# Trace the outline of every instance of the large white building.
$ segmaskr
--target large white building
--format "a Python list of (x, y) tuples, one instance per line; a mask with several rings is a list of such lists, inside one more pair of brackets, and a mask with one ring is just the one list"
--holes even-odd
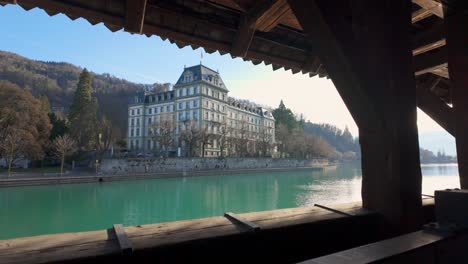
[[(163, 150), (175, 154), (187, 155), (190, 147), (192, 155), (209, 157), (228, 156), (272, 155), (274, 150), (275, 121), (270, 111), (246, 100), (239, 100), (228, 96), (228, 90), (218, 72), (200, 64), (195, 66), (185, 68), (174, 87), (163, 91), (142, 94), (135, 97), (128, 108), (128, 148), (132, 150), (157, 152)], [(187, 143), (190, 138), (185, 135), (192, 135), (198, 142), (192, 145)], [(172, 140), (163, 140), (169, 132)]]

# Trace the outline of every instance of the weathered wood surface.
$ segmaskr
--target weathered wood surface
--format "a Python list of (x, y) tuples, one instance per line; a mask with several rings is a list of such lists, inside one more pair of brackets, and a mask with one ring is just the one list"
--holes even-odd
[(231, 212), (227, 212), (223, 215), (232, 222), (248, 232), (257, 231), (258, 231), (262, 228), (256, 224), (252, 222), (248, 221), (237, 215)]
[(455, 127), (457, 155), (461, 187), (463, 189), (468, 189), (468, 73), (468, 33), (467, 29), (468, 23), (468, 17), (466, 13), (468, 6), (468, 2), (464, 0), (451, 0), (446, 2), (447, 6), (447, 13), (445, 17), (445, 22), (447, 39), (448, 57), (448, 67), (450, 76), (452, 83), (452, 95), (453, 107), (455, 114)]
[[(82, 259), (104, 255), (120, 254), (120, 248), (115, 233), (105, 230), (87, 232), (56, 234), (5, 240), (0, 240), (0, 263), (44, 263), (54, 261), (58, 262), (74, 259)], [(234, 235), (243, 233), (237, 226), (224, 217), (211, 217), (209, 218), (197, 219), (163, 223), (128, 227), (124, 228), (126, 234), (133, 247), (135, 252), (145, 249), (151, 249), (199, 240)], [(346, 218), (346, 216), (315, 207), (306, 207), (240, 214), (240, 217), (261, 227), (262, 231), (299, 225), (317, 223), (334, 219)], [(333, 207), (340, 210), (357, 215), (366, 215), (371, 212), (362, 209), (360, 203), (353, 203)]]
[(362, 195), (364, 207), (381, 212), (393, 227), (402, 231), (417, 230), (421, 224), (421, 173), (419, 165), (419, 151), (416, 121), (416, 91), (412, 68), (425, 69), (427, 61), (432, 63), (441, 57), (427, 57), (423, 54), (416, 56), (412, 65), (412, 45), (409, 33), (411, 28), (411, 3), (405, 0), (359, 1), (325, 1), (289, 0), (290, 6), (313, 44), (321, 61), (325, 66), (337, 89), (359, 128), (363, 170)]
[(114, 224), (113, 226), (113, 230), (115, 234), (119, 244), (119, 247), (123, 255), (128, 255), (132, 254), (133, 250), (133, 247), (130, 241), (129, 240), (124, 228), (122, 224)]

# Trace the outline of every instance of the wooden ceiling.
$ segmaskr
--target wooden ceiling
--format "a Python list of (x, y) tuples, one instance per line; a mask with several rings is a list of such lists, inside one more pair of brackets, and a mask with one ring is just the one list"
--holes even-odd
[[(286, 0), (214, 0), (208, 1), (196, 0), (28, 0), (0, 0), (0, 4), (17, 4), (27, 10), (38, 7), (44, 10), (50, 15), (61, 13), (73, 20), (83, 17), (93, 25), (103, 23), (111, 32), (123, 29), (128, 32), (150, 36), (155, 35), (176, 44), (179, 48), (190, 46), (194, 49), (203, 47), (207, 53), (218, 52), (223, 55), (228, 53), (235, 57), (240, 57), (256, 65), (264, 62), (275, 70), (282, 68), (296, 73), (301, 72), (311, 76), (328, 77), (326, 68), (320, 61), (320, 55), (313, 50), (310, 40), (303, 32), (299, 23)], [(413, 30), (412, 35), (414, 72), (417, 78), (430, 73), (444, 79), (449, 79), (443, 25), (443, 7), (437, 0), (413, 0)], [(450, 103), (450, 91), (438, 91), (437, 94), (445, 94), (444, 101)], [(450, 85), (443, 85), (440, 89), (449, 89)]]

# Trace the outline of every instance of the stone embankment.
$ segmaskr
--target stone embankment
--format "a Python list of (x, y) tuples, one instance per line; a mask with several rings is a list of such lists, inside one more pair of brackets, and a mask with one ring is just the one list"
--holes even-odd
[(153, 173), (176, 172), (193, 172), (211, 170), (234, 170), (257, 169), (271, 169), (312, 168), (321, 168), (329, 165), (328, 160), (319, 159), (307, 160), (285, 159), (259, 158), (226, 158), (222, 159), (214, 158), (170, 158), (166, 159), (111, 159), (103, 160), (100, 166), (100, 172), (105, 175), (117, 175), (130, 174)]

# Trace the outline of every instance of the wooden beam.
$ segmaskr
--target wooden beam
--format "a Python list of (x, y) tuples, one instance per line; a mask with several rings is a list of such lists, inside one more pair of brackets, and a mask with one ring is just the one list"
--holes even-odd
[(244, 57), (248, 50), (253, 39), (256, 29), (256, 24), (259, 19), (263, 16), (268, 13), (269, 10), (276, 6), (278, 2), (283, 0), (266, 0), (268, 1), (261, 2), (253, 7), (240, 17), (239, 26), (237, 33), (233, 41), (232, 49), (231, 50), (231, 54), (238, 57)]
[[(384, 0), (336, 1), (318, 0), (314, 1), (302, 0), (288, 0), (290, 6), (302, 27), (309, 38), (332, 80), (358, 126), (362, 153), (362, 198), (364, 207), (383, 214), (387, 224), (387, 230), (404, 232), (419, 229), (422, 221), (421, 198), (420, 199), (422, 178), (419, 163), (419, 150), (416, 120), (416, 93), (411, 61), (412, 57), (410, 40), (411, 18), (411, 3), (406, 0)], [(350, 24), (350, 20), (359, 22)]]
[(466, 30), (468, 25), (468, 17), (465, 12), (468, 6), (467, 0), (446, 0), (446, 13), (445, 18), (446, 34), (448, 53), (448, 66), (452, 87), (452, 97), (453, 107), (455, 114), (456, 144), (458, 165), (460, 180), (461, 189), (468, 189), (468, 88), (468, 53), (467, 49), (468, 45), (468, 31)]
[(423, 31), (412, 36), (412, 49), (414, 50), (424, 46), (426, 46), (439, 41), (443, 39), (445, 40), (445, 33), (444, 24), (442, 20), (437, 20), (436, 22), (429, 26), (429, 28)]
[(428, 17), (433, 15), (433, 13), (428, 10), (422, 8), (412, 13), (412, 23), (415, 23)]
[(443, 6), (442, 5), (439, 1), (431, 0), (412, 0), (412, 2), (418, 5), (422, 8), (441, 18), (444, 18), (443, 10)]
[(431, 70), (435, 68), (442, 67), (441, 65), (444, 65), (447, 61), (447, 48), (444, 46), (436, 50), (431, 51), (430, 53), (426, 53), (418, 55), (413, 57), (413, 69), (416, 74), (416, 75), (420, 75)]
[(433, 77), (429, 76), (425, 81), (416, 86), (417, 90), (417, 99), (418, 107), (423, 111), (435, 121), (443, 128), (449, 133), (453, 136), (455, 136), (455, 118), (454, 114), (453, 109), (444, 102), (430, 91), (439, 84), (441, 77)]
[(133, 248), (131, 243), (128, 237), (122, 224), (114, 224), (113, 227), (119, 246), (123, 255), (129, 255), (133, 253)]
[(432, 43), (430, 43), (428, 44), (417, 48), (412, 50), (413, 56), (414, 56), (430, 51), (441, 47), (446, 45), (446, 41), (445, 38)]
[(0, 4), (17, 4), (17, 0), (0, 0)]
[(252, 222), (245, 219), (238, 215), (231, 212), (226, 212), (224, 215), (226, 218), (235, 224), (241, 227), (241, 229), (245, 230), (248, 232), (253, 232), (258, 231), (262, 228), (260, 226)]
[(133, 33), (142, 34), (143, 31), (144, 21), (145, 16), (146, 12), (147, 0), (126, 0), (126, 8), (125, 27), (124, 25), (125, 31)]
[(255, 26), (257, 30), (267, 32), (271, 30), (278, 25), (279, 22), (290, 12), (290, 8), (286, 0), (278, 0), (280, 1), (275, 1), (271, 7), (261, 16), (258, 19)]

